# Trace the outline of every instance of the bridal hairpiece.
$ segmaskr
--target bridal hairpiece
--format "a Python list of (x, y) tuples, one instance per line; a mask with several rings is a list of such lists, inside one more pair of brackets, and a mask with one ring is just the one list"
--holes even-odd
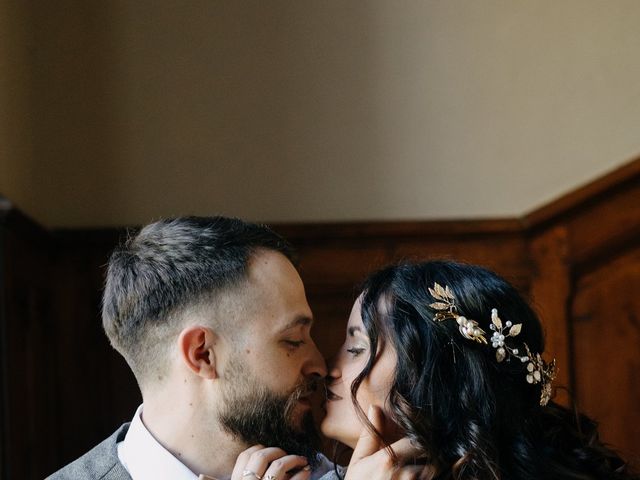
[(466, 338), (479, 343), (488, 344), (485, 335), (485, 331), (481, 329), (476, 321), (468, 319), (457, 312), (457, 307), (455, 303), (455, 298), (451, 290), (448, 286), (443, 287), (436, 282), (433, 288), (429, 288), (429, 292), (437, 301), (431, 304), (430, 307), (436, 310), (435, 320), (439, 322), (449, 319), (455, 319), (459, 327), (459, 332)]
[[(493, 308), (491, 312), (491, 323), (489, 327), (493, 332), (490, 339), (492, 348), (494, 348), (497, 362), (509, 361), (512, 357), (517, 359), (522, 363), (526, 363), (526, 381), (531, 384), (541, 384), (541, 390), (540, 405), (545, 406), (553, 395), (551, 385), (557, 374), (556, 359), (547, 364), (538, 353), (532, 353), (526, 343), (522, 342), (523, 354), (519, 348), (513, 346), (514, 340), (506, 340), (516, 338), (522, 331), (522, 323), (514, 324), (510, 321), (503, 322), (499, 317), (497, 308)], [(436, 301), (428, 305), (436, 311), (433, 321), (440, 322), (450, 319), (454, 319), (458, 325), (458, 330), (464, 338), (483, 344), (487, 344), (486, 333), (475, 320), (469, 319), (459, 313), (457, 307), (453, 293), (448, 286), (443, 287), (436, 282), (433, 288), (428, 289), (430, 294)]]

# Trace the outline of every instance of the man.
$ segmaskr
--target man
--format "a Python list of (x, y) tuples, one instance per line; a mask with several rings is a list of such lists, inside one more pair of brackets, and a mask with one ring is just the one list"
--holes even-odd
[(143, 479), (194, 480), (200, 475), (220, 479), (232, 478), (282, 480), (293, 475), (296, 480), (319, 477), (327, 468), (310, 471), (316, 460), (316, 434), (310, 414), (310, 397), (316, 381), (326, 375), (326, 365), (311, 336), (312, 316), (300, 277), (291, 262), (291, 251), (284, 240), (266, 227), (224, 217), (199, 218), (191, 217), (165, 220), (148, 225), (113, 253), (109, 263), (103, 302), (103, 326), (112, 346), (126, 359), (140, 387), (143, 401), (130, 424), (125, 424), (109, 438), (77, 460), (48, 478), (53, 479)]

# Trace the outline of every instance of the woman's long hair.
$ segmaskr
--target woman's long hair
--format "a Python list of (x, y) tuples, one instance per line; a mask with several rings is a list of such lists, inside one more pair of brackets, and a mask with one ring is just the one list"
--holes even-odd
[(432, 261), (390, 266), (370, 276), (362, 287), (362, 317), (371, 345), (369, 363), (352, 384), (352, 399), (362, 421), (372, 428), (354, 397), (358, 389), (373, 367), (379, 342), (383, 340), (391, 344), (397, 353), (397, 368), (388, 400), (390, 418), (423, 450), (427, 463), (433, 466), (438, 479), (516, 479), (520, 480), (561, 479), (636, 479), (618, 456), (599, 441), (596, 422), (551, 401), (545, 406), (540, 405), (541, 385), (526, 382), (526, 364), (515, 358), (498, 363), (492, 345), (477, 343), (462, 336), (455, 320), (434, 321), (435, 311), (429, 305), (435, 301), (428, 291), (436, 283), (449, 287), (455, 296), (458, 313), (476, 321), (485, 332), (490, 332), (492, 308), (497, 308), (502, 321), (522, 324), (521, 333), (511, 341), (520, 346), (525, 342), (532, 352), (544, 352), (543, 329), (535, 313), (512, 286), (494, 273), (480, 267), (446, 261)]

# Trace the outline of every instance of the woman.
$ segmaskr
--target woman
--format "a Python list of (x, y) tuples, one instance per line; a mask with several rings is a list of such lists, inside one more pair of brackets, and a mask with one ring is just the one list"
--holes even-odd
[[(330, 366), (325, 418), (321, 426), (324, 434), (356, 450), (357, 468), (363, 464), (362, 450), (382, 449), (374, 455), (397, 455), (388, 445), (407, 447), (406, 437), (415, 450), (413, 463), (424, 465), (418, 478), (459, 479), (621, 479), (639, 478), (628, 472), (620, 457), (599, 443), (595, 423), (583, 415), (578, 415), (551, 401), (551, 383), (555, 376), (555, 362), (546, 363), (541, 357), (544, 348), (542, 327), (534, 312), (510, 284), (493, 273), (480, 267), (449, 262), (430, 262), (392, 266), (372, 275), (366, 282), (350, 316), (345, 342)], [(371, 432), (366, 448), (361, 448), (362, 425)], [(350, 466), (346, 477), (358, 478)], [(338, 478), (337, 472), (324, 478)], [(404, 450), (400, 463), (408, 456)]]

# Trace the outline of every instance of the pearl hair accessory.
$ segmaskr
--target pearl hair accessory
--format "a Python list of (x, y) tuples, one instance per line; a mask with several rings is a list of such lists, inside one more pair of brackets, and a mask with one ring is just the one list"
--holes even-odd
[[(509, 355), (514, 356), (524, 361), (528, 360), (528, 358), (518, 356), (520, 350), (510, 347), (504, 343), (507, 337), (514, 337), (520, 334), (522, 326), (522, 324), (517, 324), (513, 325), (511, 321), (507, 321), (504, 327), (502, 321), (498, 315), (497, 308), (492, 308), (491, 317), (492, 322), (489, 328), (494, 332), (491, 338), (492, 347), (496, 349), (496, 361), (501, 362)], [(509, 329), (505, 334), (505, 328)]]
[(479, 343), (488, 344), (485, 335), (485, 331), (480, 328), (475, 320), (468, 319), (457, 313), (457, 308), (455, 304), (455, 298), (452, 292), (448, 286), (443, 287), (436, 282), (433, 288), (429, 288), (429, 293), (438, 301), (430, 304), (430, 307), (438, 311), (434, 317), (436, 321), (440, 322), (449, 319), (455, 319), (459, 327), (459, 332), (466, 338)]
[[(525, 353), (521, 355), (520, 350), (506, 343), (507, 340), (517, 337), (522, 332), (522, 323), (514, 324), (510, 321), (503, 322), (499, 316), (497, 308), (493, 308), (491, 312), (491, 323), (489, 327), (493, 332), (490, 339), (492, 348), (496, 349), (495, 356), (498, 363), (505, 361), (509, 362), (512, 357), (516, 358), (522, 363), (526, 363), (526, 381), (530, 384), (541, 384), (541, 390), (540, 405), (545, 406), (552, 396), (552, 383), (557, 374), (556, 362), (555, 358), (548, 364), (544, 361), (539, 353), (532, 353), (526, 343), (522, 343)], [(428, 305), (438, 312), (434, 316), (435, 322), (441, 322), (448, 319), (455, 319), (459, 327), (459, 331), (464, 338), (483, 344), (487, 344), (484, 331), (475, 320), (468, 319), (458, 313), (454, 294), (448, 286), (443, 287), (436, 282), (433, 288), (428, 288), (430, 294), (437, 301)]]

